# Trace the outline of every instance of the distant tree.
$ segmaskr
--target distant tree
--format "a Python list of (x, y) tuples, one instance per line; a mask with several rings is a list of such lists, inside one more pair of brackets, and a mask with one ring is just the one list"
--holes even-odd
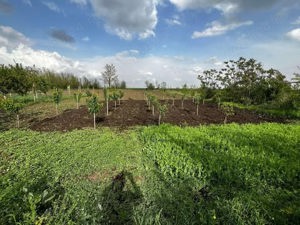
[(149, 90), (154, 90), (155, 89), (155, 85), (152, 83), (148, 81), (145, 81), (146, 89)]
[(102, 72), (102, 78), (104, 82), (104, 84), (108, 86), (108, 88), (112, 88), (110, 87), (117, 82), (118, 82), (118, 75), (116, 73), (116, 69), (114, 65), (112, 64), (106, 64), (105, 66), (105, 70), (106, 71)]
[(119, 88), (122, 89), (126, 89), (126, 83), (123, 79), (123, 81), (121, 81), (120, 86)]

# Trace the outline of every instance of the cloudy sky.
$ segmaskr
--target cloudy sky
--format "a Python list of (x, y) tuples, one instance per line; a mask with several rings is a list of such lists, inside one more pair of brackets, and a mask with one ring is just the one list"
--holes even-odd
[(71, 72), (79, 76), (86, 76), (99, 79), (106, 63), (115, 65), (120, 79), (126, 81), (128, 87), (143, 87), (146, 80), (157, 82), (167, 82), (168, 86), (178, 87), (185, 83), (199, 85), (196, 77), (202, 70), (221, 67), (224, 60), (237, 59), (241, 56), (258, 60), (267, 68), (278, 69), (290, 78), (300, 64), (300, 0), (295, 0), (0, 0), (0, 64), (11, 64), (18, 62), (28, 66), (34, 65), (41, 68), (46, 68), (59, 72)]

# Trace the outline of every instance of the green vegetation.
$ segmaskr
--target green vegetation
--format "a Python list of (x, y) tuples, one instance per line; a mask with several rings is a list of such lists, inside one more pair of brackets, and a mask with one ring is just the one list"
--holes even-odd
[(76, 108), (79, 109), (79, 105), (82, 95), (82, 93), (80, 92), (76, 92), (78, 93), (74, 93), (74, 98), (76, 102)]
[(259, 125), (241, 125), (231, 124), (220, 126), (204, 126), (196, 128), (183, 128), (167, 125), (137, 129), (120, 133), (116, 133), (108, 129), (94, 130), (81, 130), (65, 133), (42, 133), (18, 130), (11, 130), (0, 133), (0, 224), (211, 224), (297, 224), (300, 218), (299, 177), (300, 170), (299, 161), (300, 125), (263, 124)]
[(53, 94), (53, 100), (55, 104), (56, 108), (56, 113), (58, 116), (58, 107), (62, 99), (62, 92), (57, 89), (56, 89)]
[(97, 96), (94, 95), (88, 99), (88, 109), (89, 113), (93, 114), (94, 128), (95, 130), (96, 128), (96, 113), (98, 113), (103, 106), (103, 104), (98, 102)]

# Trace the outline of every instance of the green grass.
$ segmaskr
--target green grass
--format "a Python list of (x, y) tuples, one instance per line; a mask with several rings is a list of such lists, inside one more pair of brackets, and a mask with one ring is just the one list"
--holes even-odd
[(299, 175), (300, 171), (299, 161), (300, 157), (300, 125), (265, 124), (257, 125), (241, 125), (231, 124), (222, 126), (204, 126), (196, 128), (187, 127), (183, 128), (169, 125), (137, 128), (133, 130), (120, 133), (108, 129), (94, 130), (80, 130), (67, 133), (42, 133), (18, 130), (10, 130), (0, 134), (0, 224), (212, 224), (297, 224), (300, 219)]

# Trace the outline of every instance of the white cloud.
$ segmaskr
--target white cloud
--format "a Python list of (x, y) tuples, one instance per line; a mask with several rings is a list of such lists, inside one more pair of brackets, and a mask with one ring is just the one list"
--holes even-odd
[(291, 3), (297, 3), (298, 0), (288, 0), (284, 1), (276, 0), (264, 0), (266, 1), (258, 0), (225, 0), (227, 1), (221, 0), (168, 0), (172, 3), (179, 9), (182, 10), (190, 9), (194, 10), (205, 9), (212, 9), (212, 8), (216, 9), (220, 11), (225, 15), (226, 15), (242, 11), (251, 10), (255, 10), (265, 8), (270, 8), (276, 4), (279, 4), (287, 6), (291, 5)]
[(70, 0), (71, 3), (73, 3), (77, 4), (81, 6), (87, 5), (87, 0)]
[(20, 44), (29, 45), (31, 44), (31, 41), (21, 33), (17, 31), (10, 27), (6, 26), (1, 26), (0, 24), (0, 46), (4, 46), (9, 50), (11, 50), (16, 47)]
[(62, 11), (61, 10), (54, 2), (43, 2), (43, 4), (51, 10), (58, 13)]
[(123, 39), (130, 40), (137, 36), (141, 39), (144, 39), (155, 35), (154, 30), (158, 21), (156, 8), (159, 3), (158, 0), (114, 0), (106, 1), (108, 0), (90, 0), (93, 9), (96, 15), (100, 18), (104, 20), (105, 24), (106, 31), (117, 35)]
[(300, 41), (300, 28), (296, 28), (298, 29), (294, 29), (287, 33), (287, 36), (291, 38), (292, 39), (297, 40), (295, 41)]
[(22, 0), (23, 3), (31, 7), (32, 7), (32, 4), (31, 0)]
[(167, 24), (172, 25), (182, 25), (182, 22), (181, 24), (180, 19), (178, 15), (174, 15), (171, 19), (167, 19), (165, 20)]
[(292, 23), (292, 24), (297, 25), (299, 25), (300, 23), (300, 16), (293, 22)]
[(193, 39), (207, 37), (223, 35), (229, 31), (236, 29), (242, 26), (246, 26), (251, 25), (254, 23), (251, 21), (239, 22), (235, 22), (224, 25), (217, 21), (212, 21), (214, 22), (210, 23), (210, 27), (207, 28), (203, 31), (195, 31), (192, 36)]
[[(133, 49), (117, 53), (111, 56), (100, 56), (79, 60), (65, 57), (58, 53), (35, 49), (29, 44), (32, 42), (21, 33), (9, 27), (0, 26), (0, 62), (6, 64), (14, 64), (14, 61), (22, 63), (25, 66), (32, 66), (34, 65), (39, 68), (46, 68), (58, 72), (69, 72), (80, 76), (84, 75), (91, 78), (100, 78), (100, 74), (104, 69), (105, 64), (109, 64), (113, 63), (116, 67), (121, 81), (124, 79), (129, 87), (143, 87), (145, 86), (144, 82), (150, 77), (151, 81), (164, 82), (174, 87), (182, 86), (182, 83), (197, 84), (196, 74), (189, 72), (196, 66), (191, 60), (180, 57), (170, 57), (151, 56), (140, 57), (138, 49)], [(175, 77), (181, 80), (174, 80)]]

